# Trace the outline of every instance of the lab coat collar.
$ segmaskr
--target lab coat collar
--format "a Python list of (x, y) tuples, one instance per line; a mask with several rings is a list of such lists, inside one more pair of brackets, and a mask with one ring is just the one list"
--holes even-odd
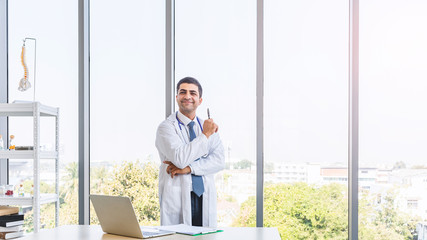
[(188, 124), (192, 121), (197, 121), (197, 114), (194, 119), (195, 120), (192, 120), (187, 117), (178, 110), (177, 112), (179, 120), (186, 126), (188, 126)]

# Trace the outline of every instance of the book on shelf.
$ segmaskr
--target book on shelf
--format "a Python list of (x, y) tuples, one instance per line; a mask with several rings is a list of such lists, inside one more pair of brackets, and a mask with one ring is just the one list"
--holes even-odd
[(5, 227), (0, 227), (0, 232), (15, 232), (22, 231), (23, 229), (22, 225), (17, 225), (19, 226)]
[(22, 214), (12, 214), (14, 215), (10, 215), (0, 216), (0, 227), (11, 227), (21, 225), (25, 224), (24, 223), (24, 215)]
[(10, 214), (12, 215), (8, 215), (0, 216), (0, 221), (11, 221), (24, 220), (24, 214)]
[(19, 237), (22, 237), (24, 235), (23, 231), (20, 231), (16, 232), (0, 232), (0, 239), (11, 239)]
[(24, 224), (24, 220), (19, 220), (17, 221), (0, 221), (0, 227), (10, 227), (22, 225)]
[(33, 150), (34, 149), (33, 146), (17, 146), (16, 145), (15, 150)]
[(0, 216), (6, 215), (15, 214), (19, 213), (19, 207), (2, 206), (0, 206)]

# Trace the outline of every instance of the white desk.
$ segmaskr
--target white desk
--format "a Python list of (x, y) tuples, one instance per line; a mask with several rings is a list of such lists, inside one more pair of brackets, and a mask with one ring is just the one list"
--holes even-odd
[[(134, 238), (125, 237), (104, 233), (99, 225), (69, 225), (51, 229), (41, 230), (39, 233), (31, 234), (19, 239), (20, 240), (48, 240), (52, 239), (65, 240), (109, 240), (136, 239)], [(192, 236), (177, 234), (153, 238), (153, 240), (220, 240), (277, 240), (281, 239), (279, 234), (277, 228), (235, 228), (227, 227), (218, 229), (224, 229), (224, 232), (220, 232), (216, 233), (197, 236)]]

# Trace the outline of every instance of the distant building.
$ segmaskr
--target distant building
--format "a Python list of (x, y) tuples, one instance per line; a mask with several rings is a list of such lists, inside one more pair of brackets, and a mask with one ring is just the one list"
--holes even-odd
[(396, 185), (400, 186), (398, 197), (399, 207), (401, 210), (410, 214), (420, 216), (422, 219), (427, 220), (427, 198), (426, 194), (427, 190), (427, 169), (400, 169), (392, 172), (390, 176), (390, 182)]
[[(348, 180), (348, 167), (322, 167), (320, 170), (321, 180), (322, 178), (322, 184), (337, 183), (347, 184)], [(378, 176), (378, 172), (377, 168), (359, 168), (358, 175), (359, 183), (359, 187), (367, 190), (371, 189), (373, 185), (377, 183)]]
[(347, 184), (348, 180), (348, 169), (343, 167), (322, 167), (320, 171), (321, 182), (324, 184), (335, 183), (340, 183)]
[(274, 163), (274, 167), (272, 171), (265, 174), (265, 181), (272, 183), (283, 183), (304, 182), (310, 184), (318, 183), (321, 180), (320, 175), (320, 164), (308, 163), (293, 163), (282, 162), (278, 163)]
[(393, 170), (391, 169), (386, 169), (381, 168), (377, 169), (377, 183), (380, 184), (386, 184), (390, 183), (390, 176)]

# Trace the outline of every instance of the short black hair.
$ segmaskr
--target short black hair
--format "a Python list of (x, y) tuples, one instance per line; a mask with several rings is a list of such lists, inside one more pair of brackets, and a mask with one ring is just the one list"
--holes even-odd
[(177, 88), (177, 95), (181, 84), (184, 83), (193, 84), (197, 86), (198, 87), (199, 95), (200, 99), (202, 96), (202, 91), (203, 93), (202, 87), (198, 80), (192, 77), (186, 77), (182, 79), (178, 82), (177, 86), (176, 90)]

